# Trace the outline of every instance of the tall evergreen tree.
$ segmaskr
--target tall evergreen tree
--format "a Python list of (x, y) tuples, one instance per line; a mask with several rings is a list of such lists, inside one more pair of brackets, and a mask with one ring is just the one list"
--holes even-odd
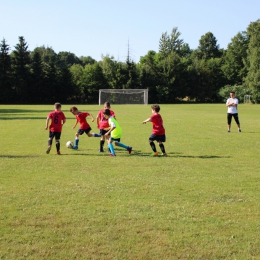
[(45, 89), (45, 80), (46, 78), (43, 67), (43, 64), (39, 51), (35, 51), (32, 56), (31, 70), (32, 76), (32, 94), (33, 100), (32, 98), (32, 103), (44, 103), (44, 100), (46, 100), (46, 95), (48, 94), (44, 91)]
[(11, 63), (11, 59), (9, 53), (10, 48), (8, 44), (6, 42), (4, 38), (0, 44), (0, 94), (0, 103), (11, 103), (12, 101), (13, 94), (12, 89), (12, 82)]
[(29, 103), (31, 102), (32, 94), (32, 88), (30, 74), (30, 62), (31, 64), (30, 56), (30, 52), (29, 52), (27, 43), (25, 41), (24, 37), (20, 36), (19, 39), (19, 43), (15, 46), (15, 50), (13, 52), (13, 60), (12, 65), (13, 63), (14, 80), (16, 95), (16, 100), (14, 100), (18, 103)]

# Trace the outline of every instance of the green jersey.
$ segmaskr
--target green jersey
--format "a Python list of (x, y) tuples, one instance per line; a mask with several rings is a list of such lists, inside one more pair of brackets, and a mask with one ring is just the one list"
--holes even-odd
[(121, 138), (122, 136), (122, 129), (119, 125), (115, 118), (114, 117), (110, 117), (108, 121), (109, 124), (111, 128), (115, 127), (115, 129), (111, 131), (111, 137), (115, 139)]

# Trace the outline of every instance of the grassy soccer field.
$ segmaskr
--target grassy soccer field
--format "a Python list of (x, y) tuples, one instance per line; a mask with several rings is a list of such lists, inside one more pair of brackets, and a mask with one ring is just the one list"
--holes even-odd
[[(238, 133), (234, 119), (232, 122), (231, 133), (227, 133), (226, 120), (226, 108), (224, 104), (202, 105), (161, 105), (161, 114), (164, 120), (167, 138), (165, 146), (168, 157), (153, 158), (148, 155), (152, 152), (147, 140), (151, 133), (152, 123), (142, 125), (142, 121), (151, 116), (150, 106), (140, 105), (117, 105), (111, 106), (123, 131), (122, 142), (134, 147), (131, 155), (121, 148), (116, 148), (117, 157), (107, 157), (108, 153), (99, 154), (99, 138), (90, 138), (85, 135), (80, 137), (79, 150), (75, 151), (64, 147), (68, 140), (74, 141), (75, 129), (71, 129), (76, 119), (69, 111), (69, 104), (62, 107), (68, 120), (63, 128), (61, 139), (61, 155), (56, 155), (55, 146), (48, 156), (45, 152), (47, 147), (48, 131), (44, 130), (46, 116), (53, 108), (53, 104), (44, 106), (26, 105), (0, 106), (0, 134), (1, 138), (0, 159), (0, 259), (124, 259), (260, 259), (260, 163), (259, 156), (260, 138), (260, 123), (259, 119), (260, 105), (238, 105), (242, 133)], [(79, 110), (91, 112), (95, 116), (102, 107), (91, 105), (78, 105)], [(94, 133), (98, 131), (95, 124), (88, 119)]]

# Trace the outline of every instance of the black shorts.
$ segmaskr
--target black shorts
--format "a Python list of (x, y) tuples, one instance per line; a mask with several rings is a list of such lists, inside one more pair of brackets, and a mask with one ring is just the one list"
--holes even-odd
[(165, 142), (166, 142), (166, 135), (158, 135), (152, 134), (149, 138), (150, 141)]
[(53, 139), (55, 137), (56, 140), (59, 140), (61, 135), (61, 132), (51, 132), (50, 130), (49, 134), (49, 138)]
[(78, 129), (77, 133), (80, 135), (84, 134), (85, 132), (87, 134), (92, 130), (90, 126), (88, 129)]
[(100, 128), (100, 133), (102, 136), (106, 134), (109, 130), (101, 129)]
[(233, 116), (235, 120), (238, 125), (240, 124), (238, 116), (238, 113), (233, 114), (229, 113), (227, 113), (227, 121), (228, 125), (230, 125), (232, 120), (232, 118)]
[(110, 138), (111, 140), (116, 142), (120, 142), (120, 138)]

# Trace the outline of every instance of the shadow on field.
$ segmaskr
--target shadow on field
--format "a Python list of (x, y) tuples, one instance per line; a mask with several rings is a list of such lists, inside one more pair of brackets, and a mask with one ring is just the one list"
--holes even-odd
[(10, 159), (17, 158), (31, 158), (36, 157), (34, 158), (39, 157), (41, 156), (36, 155), (0, 155), (0, 158), (12, 158)]
[(174, 157), (190, 158), (194, 158), (209, 159), (216, 159), (227, 158), (231, 158), (231, 156), (223, 156), (207, 155), (193, 156), (185, 155), (178, 155)]

